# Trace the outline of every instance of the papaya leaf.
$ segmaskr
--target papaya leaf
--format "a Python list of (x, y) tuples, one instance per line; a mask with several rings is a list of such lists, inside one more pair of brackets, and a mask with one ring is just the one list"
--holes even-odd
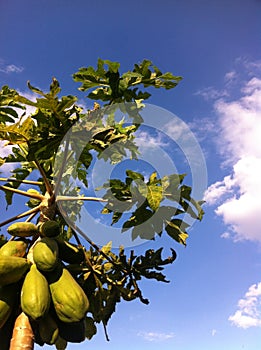
[[(18, 168), (13, 170), (12, 173), (12, 178), (19, 180), (25, 180), (30, 174), (33, 169), (28, 167), (29, 168)], [(14, 193), (10, 191), (6, 190), (4, 190), (5, 194), (5, 198), (7, 205), (8, 206), (12, 204), (13, 197)], [(22, 182), (10, 181), (9, 182), (4, 185), (15, 189), (18, 189)]]
[(183, 229), (187, 226), (189, 226), (181, 220), (174, 219), (170, 221), (166, 221), (167, 224), (165, 228), (166, 231), (169, 236), (179, 243), (184, 244), (182, 245), (186, 246), (186, 240), (188, 237), (188, 236), (187, 232)]
[(100, 60), (99, 58), (96, 71), (94, 67), (81, 68), (73, 76), (74, 80), (82, 84), (79, 89), (82, 91), (92, 89), (88, 96), (89, 98), (99, 100), (106, 102), (115, 103), (124, 101), (128, 102), (150, 98), (150, 93), (138, 90), (139, 89), (134, 86), (142, 84), (145, 88), (152, 86), (156, 88), (161, 88), (170, 89), (176, 86), (182, 78), (178, 76), (175, 76), (168, 72), (163, 74), (157, 67), (153, 65), (151, 61), (145, 60), (139, 64), (135, 64), (133, 71), (124, 72), (121, 76), (119, 72), (120, 65), (118, 62), (114, 62), (107, 60)]

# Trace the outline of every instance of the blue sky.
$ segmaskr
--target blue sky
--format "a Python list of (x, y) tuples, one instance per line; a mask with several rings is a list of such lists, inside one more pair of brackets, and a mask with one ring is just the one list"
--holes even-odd
[[(72, 82), (71, 75), (83, 66), (95, 65), (98, 57), (121, 62), (122, 71), (131, 69), (133, 64), (146, 58), (151, 60), (164, 71), (169, 71), (184, 78), (176, 89), (169, 91), (154, 91), (149, 102), (170, 111), (184, 121), (194, 133), (205, 156), (208, 175), (208, 187), (205, 198), (208, 203), (205, 207), (206, 214), (203, 222), (192, 227), (187, 248), (175, 246), (179, 259), (165, 271), (171, 281), (168, 285), (151, 282), (143, 282), (144, 295), (150, 299), (150, 306), (145, 306), (137, 302), (121, 303), (110, 321), (108, 329), (111, 341), (106, 343), (101, 327), (98, 335), (88, 344), (70, 345), (68, 349), (82, 349), (89, 346), (96, 349), (157, 349), (161, 347), (165, 349), (194, 350), (203, 349), (256, 350), (260, 348), (261, 306), (261, 236), (260, 229), (261, 221), (260, 196), (261, 148), (260, 144), (261, 126), (261, 2), (257, 0), (202, 1), (138, 0), (124, 3), (116, 0), (95, 2), (78, 0), (72, 1), (0, 0), (0, 85), (6, 84), (25, 93), (27, 80), (43, 89), (48, 88), (53, 75), (60, 81), (63, 94), (77, 94), (81, 100), (85, 96), (77, 91), (77, 84)], [(167, 249), (171, 242), (166, 237), (161, 241)], [(138, 246), (136, 251), (141, 253), (145, 246)]]

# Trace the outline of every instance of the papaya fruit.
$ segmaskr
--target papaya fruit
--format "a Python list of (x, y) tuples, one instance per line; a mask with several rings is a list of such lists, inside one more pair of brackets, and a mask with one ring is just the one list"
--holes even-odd
[(30, 263), (25, 258), (13, 256), (0, 256), (0, 286), (2, 286), (14, 283), (18, 281), (23, 277), (26, 272), (30, 267)]
[(33, 223), (29, 222), (18, 222), (11, 224), (7, 229), (7, 231), (10, 235), (18, 237), (29, 237), (38, 234), (38, 230), (37, 226)]
[(17, 292), (17, 288), (18, 289), (16, 284), (12, 284), (0, 287), (0, 327), (1, 329), (9, 317), (13, 309), (13, 307), (16, 301)]
[(95, 324), (94, 319), (91, 317), (86, 317), (85, 319), (85, 323), (86, 333), (85, 331), (86, 338), (90, 340), (97, 332), (97, 328)]
[(60, 320), (66, 323), (76, 322), (80, 321), (84, 318), (89, 307), (89, 301), (86, 295), (81, 287), (65, 267), (59, 267), (59, 272), (56, 276), (54, 273), (49, 281), (49, 285), (51, 293), (51, 296), (56, 314)]
[(28, 245), (26, 242), (17, 240), (18, 241), (9, 241), (4, 245), (0, 248), (0, 256), (11, 256), (24, 257), (26, 253), (26, 250)]
[(57, 350), (65, 350), (67, 347), (67, 341), (62, 338), (59, 335), (58, 338), (55, 343), (55, 346)]
[[(30, 207), (34, 207), (40, 204), (41, 202), (41, 200), (36, 198), (30, 198), (30, 199), (27, 205)], [(35, 195), (37, 195), (41, 196), (41, 195), (37, 190), (33, 189), (29, 189), (28, 188), (27, 193)]]
[(79, 264), (84, 261), (85, 257), (84, 252), (83, 250), (78, 248), (77, 245), (68, 242), (64, 240), (60, 237), (59, 237), (55, 239), (58, 244), (59, 250), (59, 258), (65, 262), (69, 263), (70, 264)]
[(2, 247), (5, 243), (6, 245), (7, 240), (3, 235), (0, 235), (0, 247)]
[(60, 337), (61, 337), (68, 342), (77, 343), (83, 342), (85, 340), (86, 336), (86, 330), (85, 321), (83, 318), (81, 321), (75, 322), (67, 323), (60, 321), (58, 321), (59, 333)]
[(22, 310), (26, 315), (31, 317), (32, 319), (36, 320), (44, 316), (48, 312), (50, 304), (50, 295), (48, 283), (46, 279), (43, 275), (37, 268), (35, 264), (33, 264), (30, 269), (30, 270), (25, 277), (22, 287), (21, 292), (21, 306)]
[(34, 343), (39, 345), (42, 346), (46, 343), (41, 339), (39, 332), (39, 321), (41, 320), (33, 320), (31, 317), (29, 320), (31, 328), (32, 328), (32, 330), (34, 338)]
[(34, 246), (33, 251), (33, 260), (37, 267), (40, 271), (50, 271), (54, 270), (58, 263), (58, 247), (57, 242), (53, 239), (48, 237), (44, 237)]
[(47, 315), (39, 320), (39, 325), (38, 323), (39, 329), (39, 334), (43, 342), (49, 345), (51, 345), (55, 344), (56, 340), (57, 340), (59, 335), (59, 331), (58, 326), (53, 317), (48, 313)]
[(42, 236), (51, 237), (55, 237), (59, 235), (60, 233), (60, 228), (59, 223), (53, 220), (49, 220), (51, 221), (47, 221), (40, 225), (39, 230), (39, 231)]

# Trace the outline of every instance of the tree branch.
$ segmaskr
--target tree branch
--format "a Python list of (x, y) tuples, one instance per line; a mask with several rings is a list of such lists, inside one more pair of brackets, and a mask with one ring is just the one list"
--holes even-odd
[(1, 184), (0, 189), (1, 190), (6, 191), (4, 190), (8, 191), (22, 195), (28, 197), (40, 200), (41, 202), (45, 197), (43, 195), (35, 193), (29, 193), (21, 190), (6, 186), (2, 186)]
[(1, 227), (11, 222), (24, 217), (40, 211), (40, 205), (32, 209), (17, 215), (4, 221), (0, 223), (0, 227)]
[(34, 162), (38, 169), (41, 174), (42, 177), (46, 188), (46, 190), (51, 197), (53, 194), (53, 190), (51, 185), (47, 177), (46, 176), (45, 172), (38, 161), (39, 160), (35, 160)]
[(0, 181), (9, 182), (9, 181), (12, 182), (17, 182), (26, 184), (37, 185), (43, 185), (43, 183), (42, 182), (27, 180), (21, 180), (14, 178), (0, 178)]
[(102, 198), (94, 197), (74, 196), (57, 196), (56, 199), (56, 201), (76, 201), (80, 200), (87, 201), (92, 201), (107, 202), (107, 200)]
[(68, 136), (66, 139), (65, 148), (63, 154), (63, 158), (62, 163), (58, 176), (58, 178), (55, 185), (55, 197), (57, 194), (61, 183), (62, 177), (62, 175), (65, 167), (67, 155), (68, 153), (69, 142), (68, 141)]
[(26, 220), (24, 221), (29, 222), (37, 215), (37, 212), (32, 213)]

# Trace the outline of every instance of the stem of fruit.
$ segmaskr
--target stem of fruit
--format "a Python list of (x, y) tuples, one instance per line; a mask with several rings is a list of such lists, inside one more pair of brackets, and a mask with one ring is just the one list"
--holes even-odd
[(21, 180), (14, 178), (0, 178), (0, 181), (7, 182), (17, 182), (25, 184), (38, 185), (43, 185), (43, 183), (42, 182), (27, 180)]
[(30, 193), (14, 188), (6, 186), (2, 186), (1, 184), (0, 189), (0, 190), (7, 191), (9, 191), (15, 193), (31, 198), (37, 199), (42, 201), (44, 198), (44, 196), (40, 194), (34, 193)]
[(38, 206), (32, 209), (17, 215), (4, 221), (0, 223), (0, 227), (1, 227), (11, 222), (24, 217), (40, 211), (40, 206)]
[(53, 194), (53, 190), (51, 185), (47, 177), (46, 176), (45, 172), (42, 167), (38, 161), (39, 160), (35, 160), (34, 162), (38, 169), (43, 179), (46, 189), (46, 190), (51, 197)]
[(67, 137), (64, 149), (64, 151), (62, 163), (58, 176), (58, 178), (55, 185), (55, 196), (57, 196), (57, 192), (58, 193), (62, 178), (62, 177), (66, 163), (66, 157), (67, 159), (69, 144), (68, 139)]
[(107, 200), (102, 198), (93, 197), (89, 197), (79, 196), (78, 197), (74, 196), (57, 196), (56, 199), (56, 201), (76, 201), (80, 200), (85, 201), (92, 201), (107, 202)]

